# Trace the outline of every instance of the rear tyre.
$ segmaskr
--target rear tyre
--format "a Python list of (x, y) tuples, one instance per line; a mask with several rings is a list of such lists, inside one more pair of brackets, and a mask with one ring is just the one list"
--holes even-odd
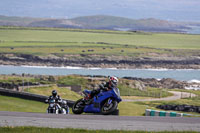
[(103, 105), (101, 109), (101, 112), (103, 115), (107, 115), (111, 114), (117, 109), (118, 103), (117, 101), (113, 100), (112, 101), (109, 105), (108, 103), (108, 100), (106, 100), (106, 101)]
[(84, 105), (83, 99), (79, 99), (79, 100), (75, 102), (72, 108), (72, 112), (75, 114), (79, 114), (83, 113)]

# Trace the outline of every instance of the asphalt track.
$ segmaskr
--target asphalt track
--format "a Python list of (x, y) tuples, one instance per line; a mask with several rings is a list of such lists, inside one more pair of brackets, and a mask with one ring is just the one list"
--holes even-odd
[(124, 102), (137, 101), (166, 101), (175, 100), (183, 98), (191, 97), (195, 97), (196, 95), (192, 93), (183, 92), (173, 91), (168, 91), (174, 95), (172, 96), (161, 98), (155, 98), (141, 99), (134, 99), (136, 100), (128, 99), (123, 99)]
[(132, 130), (155, 131), (199, 131), (200, 133), (200, 118), (198, 117), (158, 117), (146, 116), (148, 117), (142, 116), (113, 116), (91, 115), (62, 115), (35, 113), (14, 112), (0, 111), (0, 126), (34, 126), (39, 127), (62, 128), (77, 128), (93, 130)]

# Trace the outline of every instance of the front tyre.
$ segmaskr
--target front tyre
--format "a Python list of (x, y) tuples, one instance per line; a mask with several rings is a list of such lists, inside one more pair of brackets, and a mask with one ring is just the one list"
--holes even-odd
[(83, 99), (79, 99), (79, 100), (75, 102), (72, 108), (72, 112), (75, 114), (79, 114), (83, 113), (84, 105)]
[(113, 112), (117, 109), (118, 103), (117, 101), (113, 100), (112, 101), (110, 104), (108, 104), (109, 100), (110, 99), (106, 100), (106, 101), (103, 105), (101, 109), (101, 113), (104, 115), (107, 115), (112, 113)]

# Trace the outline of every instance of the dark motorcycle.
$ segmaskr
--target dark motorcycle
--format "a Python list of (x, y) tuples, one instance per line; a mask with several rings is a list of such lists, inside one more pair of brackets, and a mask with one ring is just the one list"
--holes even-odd
[(67, 105), (66, 101), (62, 101), (61, 104), (63, 106), (59, 106), (61, 105), (57, 103), (56, 104), (55, 99), (50, 99), (48, 102), (47, 100), (44, 102), (49, 103), (49, 105), (47, 109), (47, 113), (60, 114), (69, 114), (69, 107)]

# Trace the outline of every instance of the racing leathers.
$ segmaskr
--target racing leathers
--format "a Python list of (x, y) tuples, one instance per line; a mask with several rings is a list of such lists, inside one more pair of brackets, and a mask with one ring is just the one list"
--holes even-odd
[(57, 103), (57, 106), (58, 110), (62, 111), (61, 107), (62, 101), (62, 100), (59, 95), (53, 96), (54, 95), (50, 96), (49, 97), (49, 98), (45, 100), (45, 103), (49, 103), (50, 100), (55, 100), (55, 103)]
[(90, 94), (90, 99), (91, 99), (96, 95), (97, 95), (102, 91), (107, 91), (112, 89), (109, 84), (109, 82), (105, 82), (101, 84), (100, 84), (98, 89), (92, 90)]

